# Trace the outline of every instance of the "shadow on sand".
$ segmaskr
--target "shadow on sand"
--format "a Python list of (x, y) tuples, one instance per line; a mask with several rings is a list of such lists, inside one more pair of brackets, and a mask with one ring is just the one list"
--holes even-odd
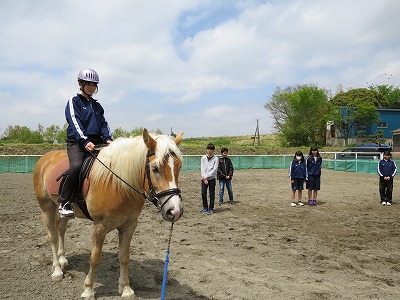
[[(163, 277), (164, 261), (156, 259), (146, 259), (142, 261), (136, 261), (131, 259), (129, 265), (129, 278), (131, 286), (135, 292), (136, 296), (140, 299), (159, 299), (161, 294), (161, 289)], [(116, 297), (120, 296), (118, 291), (119, 265), (118, 253), (102, 252), (102, 260), (96, 271), (95, 278), (95, 292), (97, 300), (103, 297)], [(184, 300), (190, 299), (193, 300), (212, 300), (205, 296), (197, 294), (191, 287), (185, 284), (181, 284), (168, 273), (168, 276), (165, 299)], [(84, 273), (86, 275), (89, 269), (89, 253), (80, 254), (68, 257), (69, 263), (68, 267), (64, 270), (66, 275), (73, 270), (74, 271)]]

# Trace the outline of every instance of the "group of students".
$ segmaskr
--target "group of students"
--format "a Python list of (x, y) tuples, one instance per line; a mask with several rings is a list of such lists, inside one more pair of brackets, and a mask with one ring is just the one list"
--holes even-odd
[[(317, 200), (318, 190), (320, 190), (320, 181), (322, 165), (322, 158), (317, 147), (311, 147), (306, 161), (303, 154), (300, 150), (296, 152), (292, 161), (289, 168), (289, 175), (291, 182), (291, 206), (303, 206), (304, 204), (302, 201), (302, 192), (304, 189), (304, 182), (306, 182), (306, 189), (308, 189), (308, 205), (313, 206), (317, 206)], [(296, 192), (297, 190), (297, 203), (295, 200)]]
[[(226, 186), (228, 193), (230, 204), (234, 204), (233, 197), (232, 182), (232, 178), (234, 170), (233, 165), (228, 155), (228, 150), (225, 146), (221, 150), (221, 157), (214, 156), (215, 144), (209, 143), (206, 149), (208, 154), (201, 156), (201, 192), (203, 208), (200, 212), (210, 215), (214, 213), (216, 179), (218, 176), (219, 184), (219, 205), (224, 204), (224, 191)], [(208, 189), (210, 201), (208, 203), (207, 194)]]
[[(306, 188), (308, 191), (308, 205), (313, 206), (317, 206), (317, 197), (320, 186), (322, 163), (322, 159), (317, 147), (311, 147), (306, 161), (303, 154), (300, 150), (296, 152), (289, 168), (289, 175), (291, 182), (291, 206), (304, 206), (302, 199), (302, 192), (304, 188), (304, 182), (306, 182)], [(379, 191), (381, 204), (383, 205), (392, 206), (393, 182), (393, 178), (397, 172), (397, 165), (392, 159), (391, 151), (386, 151), (383, 153), (383, 157), (378, 164), (377, 171), (380, 178), (379, 181)], [(297, 190), (297, 201), (295, 201), (296, 192)]]

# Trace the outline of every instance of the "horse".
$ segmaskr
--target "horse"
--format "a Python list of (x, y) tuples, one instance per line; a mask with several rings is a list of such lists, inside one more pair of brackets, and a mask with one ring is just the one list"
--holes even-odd
[[(136, 299), (134, 291), (130, 286), (128, 275), (128, 265), (130, 258), (130, 243), (146, 199), (150, 200), (157, 205), (164, 220), (175, 223), (183, 214), (181, 191), (178, 187), (178, 178), (180, 169), (182, 165), (182, 154), (178, 147), (184, 133), (180, 133), (173, 140), (170, 136), (150, 134), (145, 128), (141, 136), (130, 138), (118, 138), (107, 147), (101, 148), (88, 176), (89, 187), (85, 197), (88, 212), (93, 221), (92, 246), (89, 263), (90, 267), (84, 282), (84, 290), (80, 298), (87, 299), (95, 299), (93, 286), (95, 270), (100, 262), (102, 249), (107, 233), (117, 228), (119, 235), (119, 262), (120, 266), (119, 287), (119, 292), (123, 298)], [(64, 248), (64, 240), (68, 219), (59, 217), (58, 210), (57, 195), (49, 193), (48, 186), (52, 170), (63, 160), (68, 156), (65, 150), (49, 151), (39, 159), (34, 169), (33, 175), (34, 191), (42, 212), (42, 221), (45, 227), (53, 258), (51, 280), (60, 282), (64, 276), (63, 270), (68, 264)], [(85, 214), (75, 205), (75, 217), (86, 218)]]

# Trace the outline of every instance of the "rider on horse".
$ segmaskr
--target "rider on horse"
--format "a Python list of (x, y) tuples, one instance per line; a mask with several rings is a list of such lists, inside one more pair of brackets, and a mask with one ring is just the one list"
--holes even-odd
[(95, 145), (105, 143), (109, 144), (113, 141), (110, 129), (104, 115), (104, 109), (98, 101), (92, 98), (92, 95), (96, 93), (98, 89), (99, 77), (97, 72), (92, 69), (82, 69), (78, 75), (78, 81), (80, 92), (75, 96), (69, 98), (65, 110), (65, 116), (68, 124), (67, 133), (67, 150), (69, 161), (69, 169), (64, 173), (64, 177), (61, 186), (61, 192), (58, 201), (60, 203), (59, 210), (60, 217), (69, 218), (74, 218), (73, 202), (78, 184), (80, 170), (84, 160), (95, 149)]

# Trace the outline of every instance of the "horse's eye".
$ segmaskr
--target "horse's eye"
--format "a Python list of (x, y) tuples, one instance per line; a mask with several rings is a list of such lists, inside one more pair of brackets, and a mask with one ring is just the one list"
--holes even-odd
[(154, 166), (153, 165), (152, 170), (153, 172), (158, 173), (159, 171), (158, 167)]

